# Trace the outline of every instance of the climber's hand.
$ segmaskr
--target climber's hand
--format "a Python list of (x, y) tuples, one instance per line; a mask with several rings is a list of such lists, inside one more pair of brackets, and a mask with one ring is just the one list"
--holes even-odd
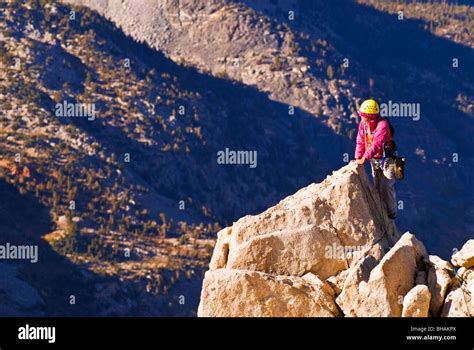
[(361, 165), (363, 165), (365, 162), (365, 158), (363, 157), (361, 158), (360, 158), (354, 161), (358, 164)]

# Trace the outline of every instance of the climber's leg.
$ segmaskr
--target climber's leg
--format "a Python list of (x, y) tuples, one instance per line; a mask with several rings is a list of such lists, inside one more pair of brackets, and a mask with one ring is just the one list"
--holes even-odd
[(395, 219), (397, 211), (396, 194), (394, 184), (395, 186), (395, 166), (392, 160), (386, 159), (383, 166), (383, 170), (381, 167), (380, 160), (375, 160), (375, 159), (371, 161), (372, 176), (374, 181), (374, 185), (378, 194), (379, 194), (381, 200), (385, 205), (389, 218)]
[(394, 219), (396, 218), (397, 211), (397, 207), (395, 185), (396, 180), (395, 175), (395, 164), (393, 158), (386, 158), (384, 162), (383, 169), (381, 176), (381, 187), (380, 192), (382, 199), (386, 205), (389, 218)]
[(371, 168), (372, 176), (374, 183), (374, 185), (378, 193), (380, 194), (381, 182), (381, 178), (382, 172), (380, 168), (380, 163), (378, 160), (372, 159), (370, 165), (371, 163)]

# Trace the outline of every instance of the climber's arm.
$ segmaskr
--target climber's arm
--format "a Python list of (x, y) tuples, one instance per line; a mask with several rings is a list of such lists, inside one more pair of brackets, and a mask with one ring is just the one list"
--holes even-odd
[(355, 159), (359, 159), (363, 157), (365, 150), (365, 144), (364, 135), (363, 124), (362, 121), (359, 125), (356, 141), (355, 158)]

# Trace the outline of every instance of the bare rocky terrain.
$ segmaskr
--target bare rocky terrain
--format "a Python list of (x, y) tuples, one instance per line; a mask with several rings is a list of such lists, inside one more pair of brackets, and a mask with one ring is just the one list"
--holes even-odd
[(258, 215), (246, 216), (219, 232), (209, 271), (205, 274), (198, 315), (204, 317), (426, 317), (474, 317), (474, 268), (474, 240), (470, 240), (451, 257), (452, 264), (435, 255), (429, 255), (423, 243), (410, 233), (401, 234), (386, 214), (386, 210), (363, 168), (353, 163), (329, 175), (321, 184), (311, 184)]

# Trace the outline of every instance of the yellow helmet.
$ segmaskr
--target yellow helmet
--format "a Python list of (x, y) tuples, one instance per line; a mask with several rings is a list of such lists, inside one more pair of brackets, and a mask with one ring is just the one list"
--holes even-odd
[(380, 110), (378, 105), (376, 101), (372, 99), (366, 99), (361, 105), (359, 109), (359, 114), (362, 116), (371, 115), (375, 115), (379, 114)]

